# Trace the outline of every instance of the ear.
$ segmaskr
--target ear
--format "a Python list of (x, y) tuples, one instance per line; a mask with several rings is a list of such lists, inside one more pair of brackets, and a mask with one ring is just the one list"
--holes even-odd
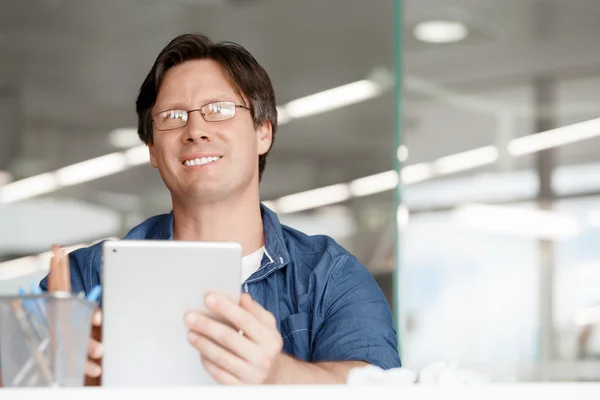
[(154, 145), (152, 144), (148, 144), (148, 147), (150, 159), (150, 163), (153, 168), (158, 168), (158, 164), (157, 159), (155, 152)]
[(272, 126), (270, 121), (266, 121), (257, 129), (258, 151), (258, 155), (262, 155), (268, 152), (271, 146), (272, 142)]

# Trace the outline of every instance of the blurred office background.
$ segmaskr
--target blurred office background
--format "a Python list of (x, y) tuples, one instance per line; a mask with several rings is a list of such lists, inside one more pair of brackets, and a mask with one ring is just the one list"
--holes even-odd
[(306, 232), (330, 234), (359, 258), (371, 271), (386, 294), (398, 323), (404, 365), (417, 370), (434, 361), (452, 361), (484, 373), (496, 381), (597, 380), (600, 376), (600, 263), (600, 119), (600, 1), (594, 0), (419, 0), (391, 0), (0, 0), (0, 259), (0, 294), (7, 294), (44, 276), (50, 244), (82, 245), (107, 237), (119, 237), (149, 216), (170, 211), (169, 196), (136, 136), (134, 102), (142, 81), (161, 48), (177, 33), (200, 30), (216, 40), (233, 40), (247, 47), (269, 72), (277, 92), (281, 123), (261, 186), (262, 198), (278, 211), (283, 222)]

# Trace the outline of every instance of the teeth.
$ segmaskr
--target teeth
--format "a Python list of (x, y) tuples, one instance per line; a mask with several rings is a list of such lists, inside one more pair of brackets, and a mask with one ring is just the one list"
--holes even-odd
[(219, 160), (222, 157), (201, 157), (203, 158), (198, 158), (191, 160), (187, 160), (183, 163), (187, 166), (191, 166), (208, 164), (208, 163)]

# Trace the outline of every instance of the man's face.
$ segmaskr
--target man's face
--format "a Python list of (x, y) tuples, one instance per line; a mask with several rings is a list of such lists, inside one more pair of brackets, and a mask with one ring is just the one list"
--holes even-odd
[[(267, 123), (255, 130), (251, 112), (243, 108), (237, 108), (235, 117), (226, 121), (212, 122), (205, 121), (199, 111), (188, 113), (187, 126), (162, 132), (153, 125), (153, 145), (149, 145), (151, 166), (158, 168), (162, 178), (174, 198), (184, 202), (214, 202), (233, 195), (246, 193), (251, 184), (258, 186), (258, 156), (267, 152), (272, 142), (271, 126)], [(226, 101), (233, 102), (237, 105), (249, 105), (236, 94), (218, 63), (212, 60), (195, 60), (185, 62), (170, 69), (165, 75), (152, 111), (152, 116), (167, 110), (195, 110), (211, 102)], [(191, 165), (190, 161), (206, 158), (210, 160), (219, 157), (219, 159), (205, 164)]]

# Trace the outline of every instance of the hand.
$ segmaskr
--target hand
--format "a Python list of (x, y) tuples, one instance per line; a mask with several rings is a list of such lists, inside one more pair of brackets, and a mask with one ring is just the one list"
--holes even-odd
[(217, 316), (222, 318), (233, 325), (233, 327), (202, 313), (192, 312), (187, 315), (185, 321), (186, 325), (189, 330), (188, 337), (189, 342), (200, 352), (202, 362), (207, 371), (217, 382), (225, 384), (253, 384), (276, 383), (276, 374), (283, 356), (282, 352), (283, 340), (277, 328), (276, 320), (274, 316), (251, 298), (247, 293), (241, 295), (239, 305), (224, 296), (217, 294), (209, 294), (205, 301), (207, 307)]
[(99, 360), (103, 357), (103, 347), (100, 336), (102, 323), (102, 317), (101, 310), (97, 309), (94, 314), (92, 320), (92, 330), (88, 345), (88, 359), (85, 366), (85, 373), (88, 378), (86, 379), (86, 385), (97, 385), (99, 381), (92, 379), (91, 381), (89, 378), (100, 378), (102, 371)]

